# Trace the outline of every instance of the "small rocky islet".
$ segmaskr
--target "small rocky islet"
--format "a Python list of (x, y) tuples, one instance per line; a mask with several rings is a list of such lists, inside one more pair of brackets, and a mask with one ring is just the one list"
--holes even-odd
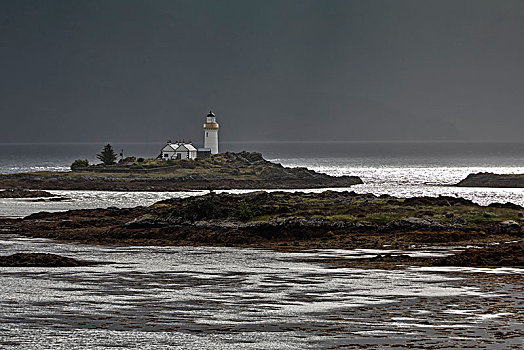
[(439, 257), (419, 257), (404, 253), (392, 253), (378, 254), (371, 258), (362, 257), (355, 259), (332, 258), (330, 259), (304, 259), (309, 262), (315, 261), (321, 263), (328, 263), (336, 266), (381, 269), (400, 269), (406, 266), (444, 267), (448, 266), (469, 267), (488, 267), (492, 268), (497, 267), (507, 267), (524, 268), (524, 242), (505, 242), (501, 244), (496, 242), (468, 248), (450, 255)]
[(524, 188), (524, 174), (497, 174), (486, 172), (481, 173), (470, 174), (463, 180), (458, 183), (457, 186), (462, 187), (482, 187), (505, 188)]
[(40, 190), (29, 190), (21, 188), (11, 188), (4, 190), (0, 190), (0, 198), (46, 198), (55, 197), (55, 195), (49, 192)]
[(53, 194), (47, 191), (39, 190), (30, 190), (18, 188), (12, 188), (10, 189), (0, 190), (0, 198), (13, 199), (23, 199), (27, 201), (36, 202), (55, 202), (66, 201), (70, 199), (70, 198)]
[(0, 267), (70, 267), (89, 266), (101, 264), (97, 262), (81, 260), (54, 254), (46, 253), (17, 253), (7, 256), (0, 256)]
[(19, 188), (39, 190), (98, 190), (121, 191), (172, 191), (218, 189), (281, 189), (347, 187), (363, 182), (358, 176), (332, 176), (304, 168), (290, 168), (265, 160), (261, 153), (244, 151), (237, 153), (228, 152), (213, 155), (209, 158), (172, 160), (142, 159), (105, 166), (95, 165), (66, 172), (42, 172), (7, 174), (0, 174), (0, 188)]
[[(403, 199), (390, 196), (329, 191), (320, 193), (284, 192), (253, 192), (245, 194), (217, 194), (211, 191), (203, 196), (165, 200), (148, 207), (95, 209), (52, 213), (40, 212), (21, 219), (4, 219), (0, 224), (3, 232), (32, 237), (41, 237), (70, 242), (111, 245), (229, 246), (272, 249), (282, 251), (302, 251), (314, 249), (354, 249), (358, 248), (395, 249), (435, 246), (460, 246), (475, 245), (481, 247), (503, 242), (515, 242), (511, 245), (503, 244), (489, 250), (466, 250), (460, 259), (416, 260), (399, 257), (383, 256), (374, 261), (359, 261), (372, 266), (394, 266), (402, 262), (418, 265), (509, 266), (522, 266), (524, 226), (524, 208), (511, 203), (482, 206), (465, 199), (452, 197), (420, 197)], [(475, 259), (485, 252), (491, 252), (492, 256)]]

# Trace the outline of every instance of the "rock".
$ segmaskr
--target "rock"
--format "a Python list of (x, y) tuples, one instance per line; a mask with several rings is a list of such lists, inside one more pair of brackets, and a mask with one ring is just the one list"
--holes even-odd
[(459, 182), (456, 186), (467, 187), (484, 187), (507, 188), (520, 188), (524, 187), (524, 174), (497, 174), (485, 172), (486, 173), (482, 173), (470, 174), (463, 180)]
[(515, 221), (511, 220), (507, 220), (497, 224), (497, 230), (502, 233), (510, 233), (521, 232), (521, 226)]
[(58, 202), (70, 200), (70, 198), (66, 197), (52, 197), (50, 198), (42, 198), (30, 199), (27, 201), (34, 202)]
[(475, 205), (471, 200), (463, 199), (465, 198), (447, 196), (431, 197), (424, 196), (420, 197), (406, 198), (402, 204), (409, 206), (448, 206)]
[(0, 266), (5, 267), (67, 267), (86, 266), (98, 264), (97, 262), (85, 261), (75, 259), (61, 256), (60, 255), (44, 253), (18, 253), (7, 256), (0, 256)]
[(462, 226), (467, 225), (467, 221), (460, 216), (458, 216), (456, 217), (451, 219), (450, 222), (451, 224), (456, 225)]
[(402, 219), (391, 222), (386, 225), (386, 229), (405, 231), (440, 231), (446, 228), (445, 226), (433, 220), (417, 218), (415, 217), (410, 217)]
[(133, 220), (125, 223), (121, 226), (123, 227), (132, 229), (147, 228), (163, 227), (168, 225), (168, 222), (165, 220), (154, 218), (148, 215), (144, 215)]
[(481, 249), (475, 248), (471, 248), (454, 255), (441, 258), (432, 259), (432, 264), (438, 266), (470, 266), (474, 267), (479, 266), (511, 266), (520, 267), (524, 266), (524, 247), (523, 243), (510, 243), (490, 246)]
[(7, 189), (2, 191), (0, 191), (0, 198), (29, 198), (50, 197), (55, 197), (55, 195), (51, 193), (46, 191), (36, 190), (30, 190), (15, 188), (11, 189)]
[(372, 228), (376, 226), (370, 222), (366, 221), (358, 221), (360, 222), (356, 222), (354, 226), (356, 227), (354, 228), (365, 229)]
[(236, 222), (230, 221), (225, 221), (215, 222), (211, 221), (201, 220), (202, 221), (197, 221), (192, 224), (193, 227), (202, 229), (225, 230), (235, 230), (239, 228), (240, 224)]
[(243, 151), (238, 154), (238, 155), (243, 158), (248, 160), (251, 163), (263, 161), (265, 161), (261, 153), (257, 152), (251, 152)]
[(517, 210), (522, 208), (522, 207), (513, 203), (509, 202), (506, 203), (492, 203), (488, 205), (488, 207), (497, 208), (518, 209)]

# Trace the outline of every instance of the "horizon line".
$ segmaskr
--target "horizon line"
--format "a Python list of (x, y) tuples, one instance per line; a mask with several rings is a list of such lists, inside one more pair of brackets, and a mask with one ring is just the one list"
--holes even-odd
[[(261, 144), (284, 143), (294, 143), (298, 144), (313, 143), (319, 144), (322, 143), (328, 144), (349, 143), (406, 143), (421, 144), (425, 143), (429, 144), (434, 143), (469, 143), (473, 144), (480, 143), (520, 144), (524, 142), (523, 140), (464, 140), (460, 139), (452, 140), (440, 140), (435, 140), (248, 140), (240, 140), (222, 141), (221, 144)], [(0, 142), (0, 145), (33, 144), (105, 144), (109, 143), (120, 144), (163, 144), (166, 142), (146, 141), (142, 141), (138, 142), (134, 141), (106, 141), (82, 141), (78, 142), (68, 141), (24, 141)]]

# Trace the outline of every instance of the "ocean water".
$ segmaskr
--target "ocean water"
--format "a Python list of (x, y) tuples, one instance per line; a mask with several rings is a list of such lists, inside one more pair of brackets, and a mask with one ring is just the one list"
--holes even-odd
[[(336, 163), (358, 167), (443, 167), (520, 168), (524, 167), (524, 142), (518, 143), (415, 142), (220, 142), (220, 152), (229, 151), (236, 152), (244, 150), (261, 152), (266, 159), (286, 161), (303, 161), (314, 160), (329, 168), (336, 167)], [(9, 173), (29, 171), (54, 170), (67, 171), (74, 159), (87, 159), (92, 163), (97, 161), (96, 156), (106, 143), (0, 143), (0, 173)], [(164, 143), (111, 143), (118, 154), (123, 150), (124, 156), (149, 157), (157, 157)]]
[[(0, 238), (0, 256), (20, 252), (47, 252), (88, 260), (111, 262), (107, 265), (71, 268), (0, 268), (0, 347), (10, 349), (104, 349), (117, 347), (135, 349), (324, 349), (355, 348), (390, 349), (451, 348), (516, 349), (524, 347), (524, 324), (522, 291), (524, 268), (420, 268), (407, 266), (395, 271), (342, 268), (323, 263), (321, 259), (338, 258), (356, 259), (387, 253), (406, 253), (417, 256), (439, 256), (452, 254), (464, 247), (429, 247), (402, 252), (387, 249), (326, 250), (297, 253), (281, 253), (268, 250), (206, 247), (127, 247), (70, 244), (3, 234)], [(333, 175), (358, 175), (366, 183), (342, 190), (408, 196), (444, 194), (469, 198), (479, 203), (510, 202), (524, 205), (524, 189), (458, 188), (451, 186), (472, 172), (524, 173), (524, 144), (389, 143), (224, 143), (222, 149), (261, 151), (266, 158), (290, 166), (303, 166)], [(164, 198), (200, 195), (208, 191), (170, 192), (52, 191), (70, 199), (62, 202), (39, 202), (17, 199), (0, 199), (0, 216), (24, 216), (34, 212), (98, 207), (147, 205)], [(66, 170), (74, 159), (93, 159), (104, 144), (0, 145), (0, 173), (42, 170)], [(162, 144), (114, 144), (116, 149), (123, 148), (126, 155), (153, 157)]]
[[(316, 142), (270, 142), (264, 143), (221, 143), (222, 151), (236, 151), (245, 150), (262, 152), (265, 158), (289, 166), (301, 166), (336, 176), (345, 175), (355, 175), (361, 177), (365, 184), (333, 190), (351, 190), (361, 193), (388, 194), (401, 197), (449, 195), (463, 197), (484, 205), (495, 202), (510, 202), (524, 206), (524, 189), (470, 188), (460, 188), (452, 186), (470, 174), (479, 172), (510, 173), (524, 173), (524, 143), (438, 143), (332, 142), (324, 143)], [(53, 191), (70, 199), (62, 202), (39, 202), (17, 199), (0, 199), (0, 216), (18, 217), (41, 211), (52, 211), (82, 208), (116, 207), (130, 207), (140, 205), (149, 205), (160, 200), (173, 197), (183, 197), (203, 194), (207, 191), (181, 192), (130, 192), (126, 193), (102, 191)], [(55, 171), (68, 171), (71, 163), (76, 159), (87, 159), (95, 163), (97, 154), (102, 148), (104, 143), (96, 144), (0, 144), (0, 173), (50, 170)], [(163, 145), (151, 143), (131, 144), (113, 144), (116, 151), (124, 150), (124, 156), (154, 157)]]

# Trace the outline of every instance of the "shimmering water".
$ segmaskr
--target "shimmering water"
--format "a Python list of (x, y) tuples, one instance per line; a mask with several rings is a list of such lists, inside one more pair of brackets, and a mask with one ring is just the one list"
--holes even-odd
[[(33, 199), (10, 199), (0, 198), (0, 217), (22, 217), (36, 212), (45, 211), (49, 212), (76, 209), (84, 209), (105, 208), (114, 206), (121, 207), (147, 206), (164, 199), (173, 198), (181, 198), (202, 195), (209, 191), (151, 192), (122, 192), (100, 191), (48, 191), (69, 199), (59, 202), (43, 202)], [(356, 185), (349, 188), (334, 188), (287, 190), (286, 191), (321, 192), (326, 190), (341, 191), (354, 191), (360, 193), (388, 194), (400, 197), (429, 196), (445, 195), (466, 198), (483, 205), (497, 202), (502, 203), (509, 202), (524, 206), (524, 189), (490, 188), (460, 188), (451, 186), (419, 184), (399, 185), (393, 182), (387, 183), (377, 183), (369, 182), (362, 185)], [(254, 190), (229, 190), (227, 191), (215, 191), (219, 193), (225, 192), (234, 193), (246, 193)]]
[[(506, 349), (523, 347), (523, 269), (424, 268), (408, 267), (393, 271), (341, 268), (306, 260), (338, 257), (359, 258), (392, 251), (380, 250), (330, 250), (290, 254), (263, 250), (203, 247), (106, 247), (57, 243), (52, 241), (3, 235), (0, 239), (0, 255), (18, 252), (50, 252), (82, 259), (114, 262), (108, 265), (70, 268), (0, 268), (0, 347), (23, 349), (99, 349), (117, 347), (143, 349), (177, 348), (200, 349), (232, 349), (375, 348), (469, 348)], [(266, 157), (289, 166), (303, 166), (334, 175), (358, 175), (365, 183), (344, 190), (401, 196), (436, 195), (442, 194), (465, 197), (482, 204), (508, 201), (524, 205), (524, 189), (458, 188), (450, 186), (473, 172), (524, 173), (524, 144), (475, 144), (293, 143), (267, 144), (230, 144), (228, 150), (261, 150)], [(94, 191), (51, 191), (70, 199), (62, 202), (38, 202), (16, 199), (0, 199), (0, 216), (24, 216), (34, 212), (96, 207), (149, 205), (161, 199), (203, 194), (207, 191), (162, 193), (147, 192), (133, 193)], [(0, 145), (0, 172), (44, 170), (66, 170), (74, 158), (92, 159), (102, 145)], [(152, 156), (158, 145), (117, 145), (138, 156)], [(452, 254), (453, 249), (427, 249), (408, 252), (418, 256)]]
[[(336, 268), (320, 263), (302, 262), (308, 258), (352, 257), (367, 256), (386, 252), (378, 250), (336, 250), (305, 253), (280, 253), (264, 250), (199, 247), (104, 247), (83, 245), (59, 244), (45, 240), (6, 237), (0, 243), (3, 254), (30, 251), (51, 252), (90, 260), (109, 261), (115, 264), (91, 267), (63, 268), (0, 268), (0, 345), (24, 348), (104, 348), (108, 347), (147, 348), (178, 347), (196, 349), (281, 349), (332, 348), (365, 344), (386, 348), (393, 345), (417, 348), (431, 346), (444, 347), (505, 349), (522, 345), (523, 327), (522, 269), (506, 269), (493, 275), (479, 274), (473, 268), (465, 274), (438, 273), (411, 269), (391, 271)], [(446, 254), (441, 251), (413, 251), (415, 255)]]
[[(449, 195), (463, 197), (484, 205), (495, 202), (509, 202), (524, 205), (524, 189), (468, 188), (460, 188), (452, 186), (471, 173), (484, 172), (505, 173), (524, 173), (524, 143), (385, 143), (376, 142), (366, 143), (289, 143), (232, 143), (223, 145), (223, 149), (234, 151), (245, 149), (252, 151), (262, 151), (267, 158), (287, 166), (302, 166), (332, 175), (355, 175), (363, 178), (364, 184), (341, 190), (353, 190), (360, 193), (388, 194), (401, 197)], [(0, 216), (24, 216), (34, 212), (117, 206), (126, 207), (151, 204), (162, 199), (202, 194), (206, 191), (165, 193), (151, 192), (129, 193), (98, 191), (52, 191), (71, 199), (63, 202), (38, 202), (16, 199), (0, 199)], [(67, 170), (73, 159), (88, 158), (92, 162), (103, 144), (0, 144), (0, 172), (8, 173), (22, 171), (47, 170)], [(161, 144), (115, 144), (115, 150), (124, 149), (124, 155), (154, 156)]]

